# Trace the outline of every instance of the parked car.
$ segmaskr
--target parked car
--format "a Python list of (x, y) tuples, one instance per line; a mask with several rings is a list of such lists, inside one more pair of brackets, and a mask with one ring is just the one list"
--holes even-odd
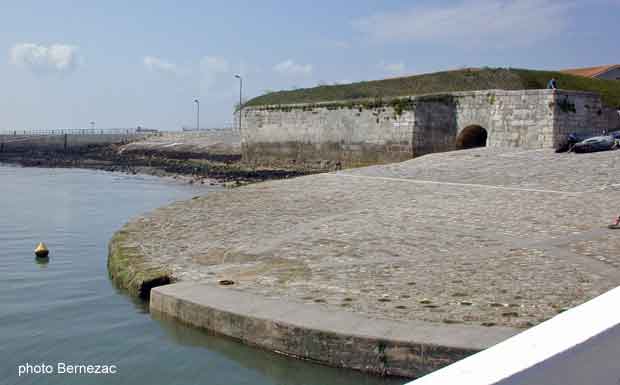
[(577, 143), (572, 147), (572, 151), (579, 153), (595, 152), (600, 151), (605, 151), (613, 149), (615, 141), (614, 137), (610, 136), (596, 136), (582, 141)]
[(562, 143), (556, 150), (557, 153), (566, 152), (566, 151), (570, 151), (574, 145), (591, 137), (591, 135), (582, 134), (576, 133), (571, 133), (567, 135), (565, 139)]

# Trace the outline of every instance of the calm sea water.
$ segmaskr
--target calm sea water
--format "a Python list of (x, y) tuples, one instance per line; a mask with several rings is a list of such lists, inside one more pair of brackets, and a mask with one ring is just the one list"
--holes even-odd
[[(397, 384), (403, 380), (372, 378), (356, 372), (329, 368), (287, 358), (252, 348), (167, 320), (155, 319), (148, 313), (144, 304), (133, 300), (115, 288), (108, 278), (106, 266), (108, 240), (129, 218), (170, 202), (209, 192), (208, 188), (185, 186), (155, 178), (82, 170), (21, 168), (0, 165), (0, 384), (172, 384), (176, 385), (193, 384), (295, 384)], [(106, 376), (44, 375), (18, 376), (18, 365), (52, 364), (55, 370), (59, 362), (70, 364), (86, 364), (117, 365), (119, 374)], [(41, 239), (51, 250), (51, 258), (47, 264), (36, 263), (32, 250)]]

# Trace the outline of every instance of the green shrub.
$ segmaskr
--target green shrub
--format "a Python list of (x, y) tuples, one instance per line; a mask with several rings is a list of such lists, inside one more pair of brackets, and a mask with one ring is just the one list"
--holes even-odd
[(356, 106), (360, 105), (366, 108), (376, 108), (378, 101), (388, 100), (397, 97), (449, 92), (498, 89), (510, 90), (529, 89), (544, 89), (550, 78), (555, 77), (559, 88), (567, 90), (587, 91), (600, 93), (606, 105), (620, 108), (620, 81), (603, 80), (581, 77), (558, 72), (517, 69), (486, 68), (484, 69), (468, 69), (381, 80), (368, 81), (349, 84), (323, 86), (311, 88), (274, 92), (257, 97), (249, 101), (245, 106), (275, 105), (297, 103), (311, 103), (345, 101), (359, 101)]

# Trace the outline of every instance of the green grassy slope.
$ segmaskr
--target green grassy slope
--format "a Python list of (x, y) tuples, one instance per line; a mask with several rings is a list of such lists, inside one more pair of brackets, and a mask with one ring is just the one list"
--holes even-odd
[(558, 72), (517, 69), (486, 69), (473, 69), (457, 70), (405, 77), (361, 82), (341, 85), (321, 86), (311, 88), (269, 93), (250, 100), (245, 106), (272, 105), (298, 103), (313, 103), (331, 101), (364, 99), (381, 97), (385, 98), (444, 92), (498, 89), (514, 90), (521, 89), (544, 89), (551, 76), (557, 79), (559, 88), (569, 90), (591, 91), (600, 93), (606, 105), (620, 108), (620, 81), (613, 81), (593, 79), (570, 75)]

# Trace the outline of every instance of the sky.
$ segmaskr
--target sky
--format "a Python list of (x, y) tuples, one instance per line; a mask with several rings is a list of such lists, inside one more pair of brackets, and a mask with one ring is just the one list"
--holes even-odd
[(271, 1), (176, 1), (58, 0), (54, 1), (0, 0), (0, 130), (35, 129), (88, 128), (93, 120), (97, 128), (127, 128), (140, 126), (164, 130), (175, 130), (196, 125), (196, 98), (200, 100), (200, 128), (218, 128), (231, 124), (234, 105), (239, 101), (239, 80), (233, 76), (239, 72), (244, 79), (243, 98), (248, 99), (270, 91), (358, 81), (478, 66), (556, 69), (620, 63), (618, 26), (620, 22), (620, 0), (441, 0)]

